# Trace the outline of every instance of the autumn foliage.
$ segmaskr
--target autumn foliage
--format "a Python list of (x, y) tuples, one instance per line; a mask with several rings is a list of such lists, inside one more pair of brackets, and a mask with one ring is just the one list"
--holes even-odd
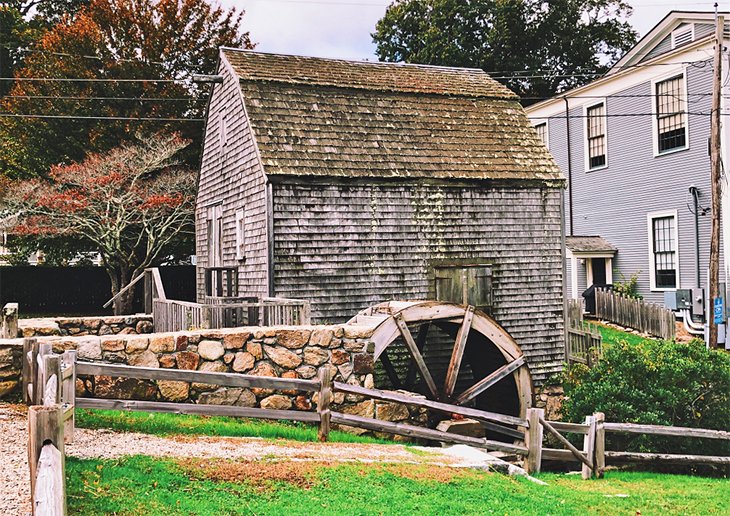
[[(126, 145), (105, 153), (91, 154), (82, 162), (52, 167), (48, 178), (19, 181), (11, 186), (2, 203), (4, 213), (19, 213), (20, 217), (12, 230), (16, 235), (62, 236), (90, 242), (99, 254), (112, 282), (112, 294), (116, 293), (167, 252), (171, 244), (183, 234), (192, 232), (194, 201), (194, 173), (180, 165), (176, 156), (189, 143), (177, 135), (156, 135), (136, 145)], [(117, 309), (121, 312), (128, 310), (130, 298), (121, 300)]]

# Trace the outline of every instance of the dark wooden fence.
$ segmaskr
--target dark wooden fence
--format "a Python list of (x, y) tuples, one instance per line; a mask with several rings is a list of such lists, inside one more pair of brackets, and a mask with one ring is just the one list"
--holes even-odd
[(596, 326), (585, 322), (583, 319), (583, 305), (582, 300), (572, 299), (568, 301), (566, 327), (567, 325), (567, 358), (568, 362), (575, 362), (582, 363), (590, 367), (599, 359), (602, 354), (602, 337)]
[(676, 318), (674, 312), (661, 305), (646, 302), (642, 300), (633, 298), (611, 291), (595, 289), (596, 318), (606, 320), (651, 335), (667, 340), (674, 339), (676, 330)]

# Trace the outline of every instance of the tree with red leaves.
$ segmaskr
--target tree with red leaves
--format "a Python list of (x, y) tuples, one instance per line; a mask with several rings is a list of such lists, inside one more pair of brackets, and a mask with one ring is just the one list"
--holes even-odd
[[(192, 167), (198, 164), (202, 130), (201, 121), (186, 121), (203, 117), (208, 88), (194, 84), (190, 79), (193, 74), (210, 74), (215, 72), (219, 46), (254, 48), (248, 34), (242, 31), (243, 11), (223, 8), (214, 0), (64, 0), (76, 6), (48, 18), (56, 23), (23, 52), (23, 60), (14, 71), (15, 78), (83, 79), (71, 81), (16, 81), (9, 95), (0, 100), (0, 111), (14, 116), (0, 117), (0, 174), (15, 178), (44, 176), (55, 164), (77, 162), (89, 152), (105, 152), (126, 141), (133, 142), (138, 134), (148, 135), (163, 131), (178, 132), (193, 142), (183, 157)], [(24, 115), (58, 116), (62, 118), (29, 118)]]
[[(193, 234), (195, 182), (192, 172), (182, 166), (176, 156), (189, 144), (178, 135), (159, 134), (140, 143), (120, 147), (106, 153), (92, 154), (81, 162), (53, 167), (48, 178), (18, 181), (6, 193), (3, 203), (3, 212), (20, 215), (12, 230), (15, 235), (71, 237), (90, 242), (99, 254), (111, 281), (112, 295), (116, 294), (166, 254), (182, 234)], [(115, 300), (115, 314), (131, 313), (133, 294), (132, 289)]]

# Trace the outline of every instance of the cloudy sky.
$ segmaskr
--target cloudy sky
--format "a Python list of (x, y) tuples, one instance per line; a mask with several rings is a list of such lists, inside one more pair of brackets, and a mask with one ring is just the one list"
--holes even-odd
[[(245, 9), (244, 26), (258, 44), (257, 48), (262, 51), (335, 58), (376, 60), (370, 35), (378, 21), (384, 13), (389, 0), (222, 0), (223, 4)], [(628, 0), (635, 9), (630, 21), (642, 36), (671, 10), (713, 10), (714, 1), (674, 2), (666, 0)], [(720, 2), (721, 8), (730, 9), (730, 1)]]

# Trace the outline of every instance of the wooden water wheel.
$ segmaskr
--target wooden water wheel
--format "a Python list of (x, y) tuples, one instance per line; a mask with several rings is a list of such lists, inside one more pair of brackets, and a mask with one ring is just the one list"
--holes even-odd
[[(374, 359), (380, 361), (392, 388), (419, 391), (430, 399), (458, 405), (474, 404), (481, 408), (524, 417), (532, 402), (532, 381), (524, 356), (514, 339), (489, 316), (473, 307), (433, 301), (399, 302), (391, 301), (367, 308), (351, 319), (347, 324), (373, 327)], [(440, 362), (433, 344), (434, 339), (439, 341), (441, 357)], [(439, 339), (431, 338), (434, 328), (438, 330)], [(393, 359), (399, 346), (401, 360)]]

